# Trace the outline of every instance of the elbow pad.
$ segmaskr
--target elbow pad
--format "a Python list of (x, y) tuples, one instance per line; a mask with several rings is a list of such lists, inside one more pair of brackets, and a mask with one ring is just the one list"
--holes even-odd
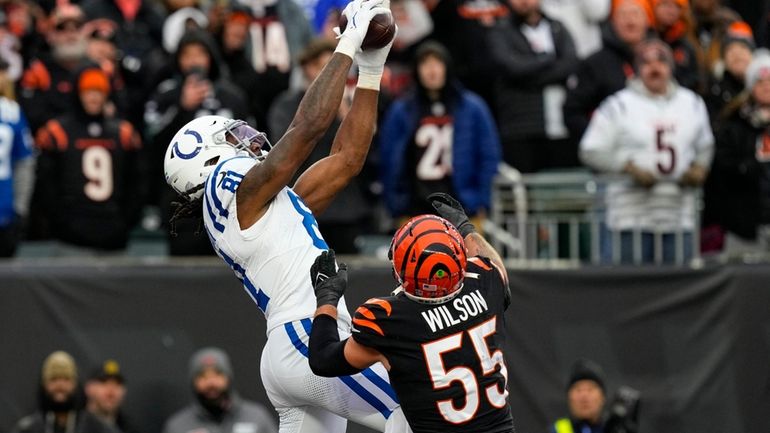
[(325, 377), (334, 377), (351, 375), (361, 372), (362, 370), (351, 365), (344, 356), (344, 349), (347, 339), (340, 342), (336, 320), (330, 316), (325, 314), (321, 314), (314, 319), (309, 344), (309, 365), (314, 374)]

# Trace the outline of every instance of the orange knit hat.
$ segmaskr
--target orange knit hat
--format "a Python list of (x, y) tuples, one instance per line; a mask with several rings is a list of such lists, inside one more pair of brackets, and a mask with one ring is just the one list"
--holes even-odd
[(106, 93), (110, 93), (110, 83), (107, 74), (99, 68), (89, 68), (81, 73), (78, 82), (78, 91), (81, 92), (88, 90), (97, 90)]
[(614, 14), (618, 7), (625, 3), (629, 2), (637, 5), (642, 8), (646, 15), (650, 26), (655, 22), (652, 8), (648, 0), (612, 0), (612, 14)]

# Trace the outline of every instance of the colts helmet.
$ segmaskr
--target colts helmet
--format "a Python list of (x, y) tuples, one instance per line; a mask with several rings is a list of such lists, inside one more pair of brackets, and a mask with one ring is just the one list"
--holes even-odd
[(242, 120), (231, 119), (221, 116), (209, 115), (194, 119), (181, 128), (172, 139), (167, 149), (164, 160), (164, 175), (167, 183), (178, 193), (189, 200), (193, 200), (202, 196), (203, 192), (202, 186), (210, 173), (218, 163), (236, 156), (248, 156), (261, 161), (266, 157), (269, 143), (265, 134), (256, 130)]
[(442, 303), (454, 297), (462, 287), (466, 266), (466, 249), (461, 235), (450, 222), (438, 216), (426, 214), (414, 217), (401, 227), (394, 236), (389, 251), (389, 257), (392, 263), (394, 275), (409, 298), (423, 303)]

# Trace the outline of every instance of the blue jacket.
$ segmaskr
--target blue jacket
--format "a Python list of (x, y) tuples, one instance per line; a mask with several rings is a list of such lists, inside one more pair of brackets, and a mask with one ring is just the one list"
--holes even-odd
[[(465, 208), (469, 215), (475, 214), (481, 209), (489, 209), (491, 198), (491, 185), (501, 158), (501, 147), (496, 126), (488, 107), (480, 97), (471, 91), (460, 89), (459, 99), (450, 110), (454, 121), (452, 153), (453, 168), (452, 179), (454, 189), (453, 193)], [(380, 171), (385, 203), (392, 216), (402, 216), (409, 204), (412, 191), (408, 181), (411, 177), (404, 172), (408, 148), (412, 140), (420, 119), (420, 111), (417, 93), (412, 93), (395, 101), (387, 112), (379, 135)]]

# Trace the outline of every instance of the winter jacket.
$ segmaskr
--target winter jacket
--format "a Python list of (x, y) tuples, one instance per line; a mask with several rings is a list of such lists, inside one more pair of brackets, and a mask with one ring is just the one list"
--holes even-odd
[[(491, 198), (491, 184), (501, 157), (500, 143), (492, 116), (487, 106), (479, 96), (467, 90), (459, 88), (458, 99), (449, 111), (453, 117), (453, 132), (452, 155), (453, 166), (452, 179), (454, 192), (469, 214), (474, 214), (483, 209), (489, 209)], [(405, 165), (409, 145), (411, 144), (421, 116), (421, 111), (418, 94), (414, 92), (394, 102), (387, 112), (380, 131), (379, 149), (384, 200), (389, 211), (395, 216), (403, 215), (410, 203), (411, 191)]]

